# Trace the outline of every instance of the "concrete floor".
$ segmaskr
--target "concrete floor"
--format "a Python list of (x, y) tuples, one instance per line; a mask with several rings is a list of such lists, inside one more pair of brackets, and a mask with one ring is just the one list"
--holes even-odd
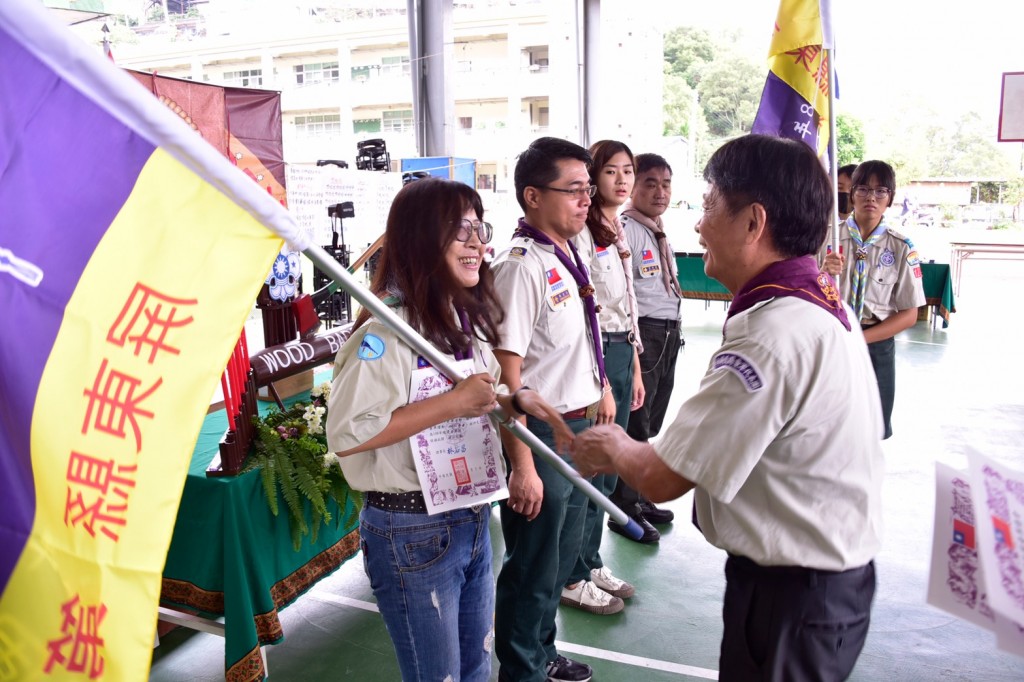
[[(934, 501), (934, 462), (941, 461), (964, 468), (963, 449), (968, 444), (1014, 468), (1024, 469), (1024, 370), (1020, 362), (1024, 323), (1011, 301), (1024, 285), (1022, 263), (967, 261), (955, 316), (947, 331), (923, 321), (897, 338), (898, 383), (893, 438), (884, 443), (887, 463), (884, 504), (886, 527), (883, 550), (877, 559), (879, 582), (869, 637), (851, 680), (1024, 680), (1024, 659), (996, 651), (993, 635), (925, 604)], [(592, 664), (596, 681), (717, 679), (724, 554), (706, 543), (690, 523), (690, 495), (669, 504), (680, 520), (664, 530), (660, 545), (642, 546), (608, 533), (602, 555), (616, 574), (636, 584), (637, 594), (619, 615), (600, 617), (560, 608), (558, 631), (561, 652)], [(331, 680), (398, 681), (397, 663), (357, 556), (281, 613), (286, 641), (268, 649), (269, 671), (274, 680)], [(154, 654), (151, 681), (223, 679), (223, 641), (214, 636), (179, 629), (165, 636)], [(695, 388), (712, 352), (718, 345), (725, 314), (722, 304), (686, 301), (684, 312), (685, 349), (680, 359), (672, 413)], [(500, 529), (494, 519), (492, 527), (496, 563), (501, 554)]]

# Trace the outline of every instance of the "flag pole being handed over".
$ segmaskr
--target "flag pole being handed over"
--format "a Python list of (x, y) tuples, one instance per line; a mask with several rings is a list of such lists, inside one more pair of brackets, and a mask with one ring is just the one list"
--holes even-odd
[[(452, 360), (434, 347), (371, 292), (360, 284), (354, 277), (319, 246), (309, 245), (302, 252), (364, 307), (452, 381), (458, 383), (462, 378)], [(545, 459), (547, 463), (578, 488), (591, 500), (608, 513), (611, 518), (625, 528), (626, 534), (637, 541), (643, 536), (643, 529), (623, 511), (606, 497), (536, 436), (516, 420), (507, 415), (499, 406), (492, 412), (492, 417), (519, 439), (528, 445), (532, 451)]]

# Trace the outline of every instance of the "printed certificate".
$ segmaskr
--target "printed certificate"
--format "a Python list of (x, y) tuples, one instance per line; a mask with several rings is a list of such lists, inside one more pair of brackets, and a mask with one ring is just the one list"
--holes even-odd
[[(503, 467), (499, 460), (501, 455), (500, 438), (496, 427), (488, 415), (475, 418), (459, 418), (429, 428), (411, 437), (410, 441), (421, 486), (429, 514), (488, 503), (507, 498), (508, 494)], [(453, 388), (453, 384), (429, 363), (422, 361), (421, 366), (413, 370), (410, 391), (410, 403), (445, 393)], [(464, 377), (474, 372), (472, 359), (455, 363)]]

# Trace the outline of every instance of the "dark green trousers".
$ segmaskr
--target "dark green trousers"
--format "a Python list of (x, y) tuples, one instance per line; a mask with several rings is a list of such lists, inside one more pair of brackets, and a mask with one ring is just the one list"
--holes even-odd
[[(546, 665), (555, 659), (555, 617), (562, 589), (578, 558), (582, 539), (583, 502), (585, 495), (535, 453), (534, 464), (544, 487), (544, 493), (541, 511), (533, 521), (511, 510), (504, 501), (500, 504), (501, 522), (505, 548), (503, 563), (496, 584), (495, 649), (500, 665), (501, 678), (510, 682), (544, 682)], [(550, 426), (529, 416), (526, 427), (554, 450), (554, 443)], [(589, 419), (567, 420), (571, 429), (577, 433), (592, 425)]]
[[(624, 429), (628, 426), (634, 370), (633, 359), (633, 346), (627, 342), (604, 343), (605, 369), (616, 403), (616, 423)], [(590, 579), (590, 570), (603, 567), (603, 561), (599, 552), (604, 530), (605, 511), (587, 498), (583, 498), (586, 508), (584, 514), (582, 547), (579, 558), (569, 578), (568, 584)], [(607, 497), (615, 490), (618, 477), (613, 474), (598, 474), (590, 482)]]

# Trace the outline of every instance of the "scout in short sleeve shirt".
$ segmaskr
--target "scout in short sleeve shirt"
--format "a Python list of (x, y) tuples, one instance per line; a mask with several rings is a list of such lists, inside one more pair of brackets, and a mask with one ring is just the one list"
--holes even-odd
[[(910, 239), (890, 228), (877, 242), (868, 249), (864, 303), (863, 320), (874, 319), (881, 321), (900, 311), (926, 305), (919, 256)], [(843, 275), (843, 293), (848, 296), (851, 291), (850, 280), (856, 261), (856, 246), (848, 233), (842, 233), (840, 241), (846, 258)]]
[[(356, 331), (342, 347), (335, 360), (334, 377), (329, 402), (329, 414), (344, 414), (346, 418), (328, 420), (327, 440), (330, 453), (350, 449), (375, 437), (389, 424), (394, 411), (408, 403), (412, 373), (419, 363), (419, 355), (380, 321), (372, 320)], [(405, 492), (421, 489), (409, 441), (404, 439), (398, 443), (338, 459), (347, 481), (356, 491)], [(474, 337), (473, 354), (474, 372), (487, 372), (496, 378), (500, 377), (500, 368), (488, 345)], [(406, 319), (402, 307), (395, 311)]]
[(537, 243), (528, 237), (518, 237), (495, 260), (493, 267), (496, 291), (505, 311), (505, 318), (500, 328), (500, 348), (514, 353), (523, 358), (521, 377), (522, 383), (535, 389), (561, 413), (589, 406), (601, 398), (601, 384), (586, 314), (573, 277), (564, 267), (554, 252), (555, 247)]

